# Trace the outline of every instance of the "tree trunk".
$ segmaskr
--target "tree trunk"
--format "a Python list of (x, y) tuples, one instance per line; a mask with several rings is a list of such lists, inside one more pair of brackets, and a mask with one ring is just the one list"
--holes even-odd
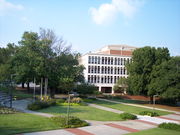
[(30, 88), (29, 83), (28, 81), (27, 86), (28, 93), (30, 93)]
[(22, 88), (26, 88), (24, 86), (24, 81), (22, 84)]
[(150, 96), (150, 104), (153, 104), (153, 96)]
[(44, 95), (47, 96), (47, 92), (48, 84), (48, 78), (45, 78), (45, 84), (44, 91)]

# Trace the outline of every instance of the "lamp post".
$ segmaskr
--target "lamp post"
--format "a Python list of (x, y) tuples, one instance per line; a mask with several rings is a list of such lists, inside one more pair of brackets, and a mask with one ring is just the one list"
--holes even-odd
[(73, 96), (74, 96), (74, 94), (70, 94), (68, 91), (68, 102), (67, 115), (67, 119), (66, 124), (69, 125), (69, 117), (70, 105), (70, 97)]
[(12, 108), (12, 93), (13, 83), (12, 82), (13, 76), (17, 75), (15, 74), (11, 74), (10, 78), (11, 76), (10, 81), (10, 108)]

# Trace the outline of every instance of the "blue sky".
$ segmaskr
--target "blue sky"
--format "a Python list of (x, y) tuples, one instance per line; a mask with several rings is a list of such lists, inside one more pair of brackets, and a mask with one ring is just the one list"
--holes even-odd
[(38, 32), (40, 27), (52, 29), (59, 37), (62, 36), (68, 43), (72, 45), (73, 50), (83, 53), (96, 50), (106, 45), (113, 44), (125, 44), (138, 47), (148, 46), (161, 47), (168, 47), (172, 56), (180, 55), (180, 0), (0, 0), (0, 47), (5, 47), (7, 43), (11, 42), (18, 43), (24, 31), (29, 31)]

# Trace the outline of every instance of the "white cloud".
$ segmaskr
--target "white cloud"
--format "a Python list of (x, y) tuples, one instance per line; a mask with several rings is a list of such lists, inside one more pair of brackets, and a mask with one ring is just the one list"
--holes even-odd
[(128, 18), (132, 18), (137, 11), (140, 6), (143, 5), (144, 1), (145, 0), (112, 0), (112, 1), (109, 5), (109, 3), (102, 4), (98, 9), (94, 8), (95, 7), (90, 8), (90, 12), (93, 20), (96, 24), (108, 24), (114, 21), (119, 13), (121, 13), (124, 17)]
[(0, 0), (0, 15), (5, 15), (7, 12), (17, 10), (23, 10), (24, 8), (22, 5), (18, 4), (13, 4), (9, 2), (8, 2), (5, 0)]

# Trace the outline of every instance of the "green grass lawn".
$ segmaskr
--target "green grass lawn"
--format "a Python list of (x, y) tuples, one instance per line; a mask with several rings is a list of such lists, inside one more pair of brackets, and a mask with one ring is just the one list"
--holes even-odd
[(5, 135), (21, 133), (29, 132), (40, 131), (56, 129), (59, 129), (60, 127), (50, 119), (45, 117), (34, 115), (32, 114), (18, 113), (16, 114), (1, 114), (0, 117), (0, 135)]
[[(127, 105), (115, 103), (105, 101), (95, 100), (90, 103), (93, 103), (99, 105), (105, 106), (111, 108), (119, 110), (126, 112), (137, 114), (139, 114), (139, 112), (144, 111), (153, 111), (152, 109), (142, 108), (143, 107), (138, 107)], [(163, 111), (155, 110), (155, 112), (156, 112), (160, 115), (164, 115), (169, 114), (171, 113)]]
[(130, 133), (126, 135), (180, 135), (180, 132), (178, 131), (170, 130), (159, 128), (152, 128), (154, 129), (145, 130), (138, 132), (134, 133)]
[[(115, 113), (102, 110), (87, 106), (71, 106), (70, 109), (70, 115), (78, 117), (81, 119), (85, 120), (89, 120), (106, 121), (112, 121), (123, 120), (118, 116), (120, 115)], [(48, 108), (40, 110), (39, 111), (39, 112), (50, 113), (50, 114), (59, 115), (67, 115), (67, 106), (53, 106)]]

